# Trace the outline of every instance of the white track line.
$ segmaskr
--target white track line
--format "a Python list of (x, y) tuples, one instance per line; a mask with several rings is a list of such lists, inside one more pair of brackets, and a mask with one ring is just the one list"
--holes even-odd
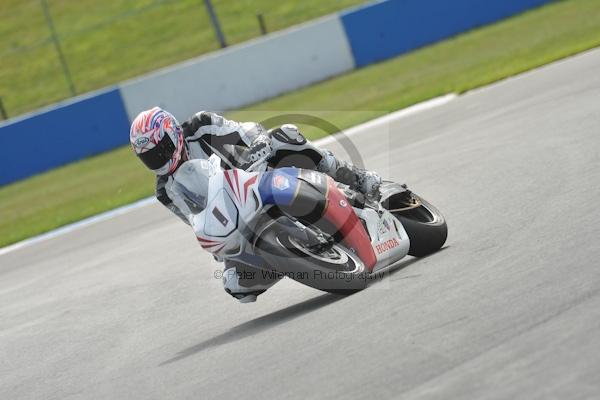
[(382, 116), (366, 122), (347, 129), (342, 132), (337, 133), (318, 140), (313, 143), (319, 146), (324, 146), (338, 141), (342, 137), (351, 137), (358, 134), (384, 126), (392, 122), (421, 112), (427, 110), (441, 106), (448, 103), (458, 97), (454, 92), (446, 95), (428, 100), (388, 114)]
[[(93, 216), (48, 232), (16, 243), (2, 248), (0, 248), (0, 256), (8, 253), (17, 250), (45, 241), (118, 216), (151, 204), (157, 201), (153, 196), (121, 207)], [(457, 94), (452, 93), (447, 95), (432, 99), (383, 116), (353, 127), (341, 132), (315, 141), (314, 144), (318, 146), (325, 146), (330, 143), (338, 141), (341, 137), (350, 137), (403, 118), (427, 110), (446, 104), (456, 98)]]

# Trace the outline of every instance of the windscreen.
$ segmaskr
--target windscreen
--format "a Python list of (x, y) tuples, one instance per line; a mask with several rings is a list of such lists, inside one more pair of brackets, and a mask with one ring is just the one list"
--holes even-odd
[(173, 190), (177, 192), (185, 202), (193, 214), (197, 214), (201, 212), (206, 208), (209, 185), (209, 163), (205, 160), (191, 160), (182, 164), (173, 176), (174, 180)]

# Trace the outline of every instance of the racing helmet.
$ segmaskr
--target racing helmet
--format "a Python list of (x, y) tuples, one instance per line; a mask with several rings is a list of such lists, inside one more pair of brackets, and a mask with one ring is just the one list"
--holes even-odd
[(185, 147), (183, 133), (182, 129), (175, 117), (168, 112), (158, 107), (153, 108), (142, 112), (133, 120), (130, 130), (130, 143), (135, 153), (144, 164), (157, 175), (170, 175), (176, 170), (182, 160)]

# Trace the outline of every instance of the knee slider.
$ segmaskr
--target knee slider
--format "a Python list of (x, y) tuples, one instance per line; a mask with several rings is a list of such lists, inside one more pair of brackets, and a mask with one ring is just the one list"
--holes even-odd
[(271, 137), (276, 140), (280, 142), (285, 144), (298, 145), (302, 145), (306, 143), (306, 139), (304, 137), (300, 132), (297, 126), (292, 124), (285, 124), (280, 127), (270, 130)]

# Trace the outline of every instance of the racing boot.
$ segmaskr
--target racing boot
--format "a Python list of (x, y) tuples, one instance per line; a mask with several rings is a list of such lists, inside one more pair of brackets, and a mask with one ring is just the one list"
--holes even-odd
[(377, 201), (381, 198), (380, 189), (382, 181), (381, 177), (377, 173), (363, 169), (358, 168), (345, 161), (336, 159), (330, 151), (325, 151), (322, 159), (317, 168), (321, 172), (326, 173), (332, 177), (338, 182), (348, 185), (351, 189), (359, 191), (366, 196), (369, 200)]

